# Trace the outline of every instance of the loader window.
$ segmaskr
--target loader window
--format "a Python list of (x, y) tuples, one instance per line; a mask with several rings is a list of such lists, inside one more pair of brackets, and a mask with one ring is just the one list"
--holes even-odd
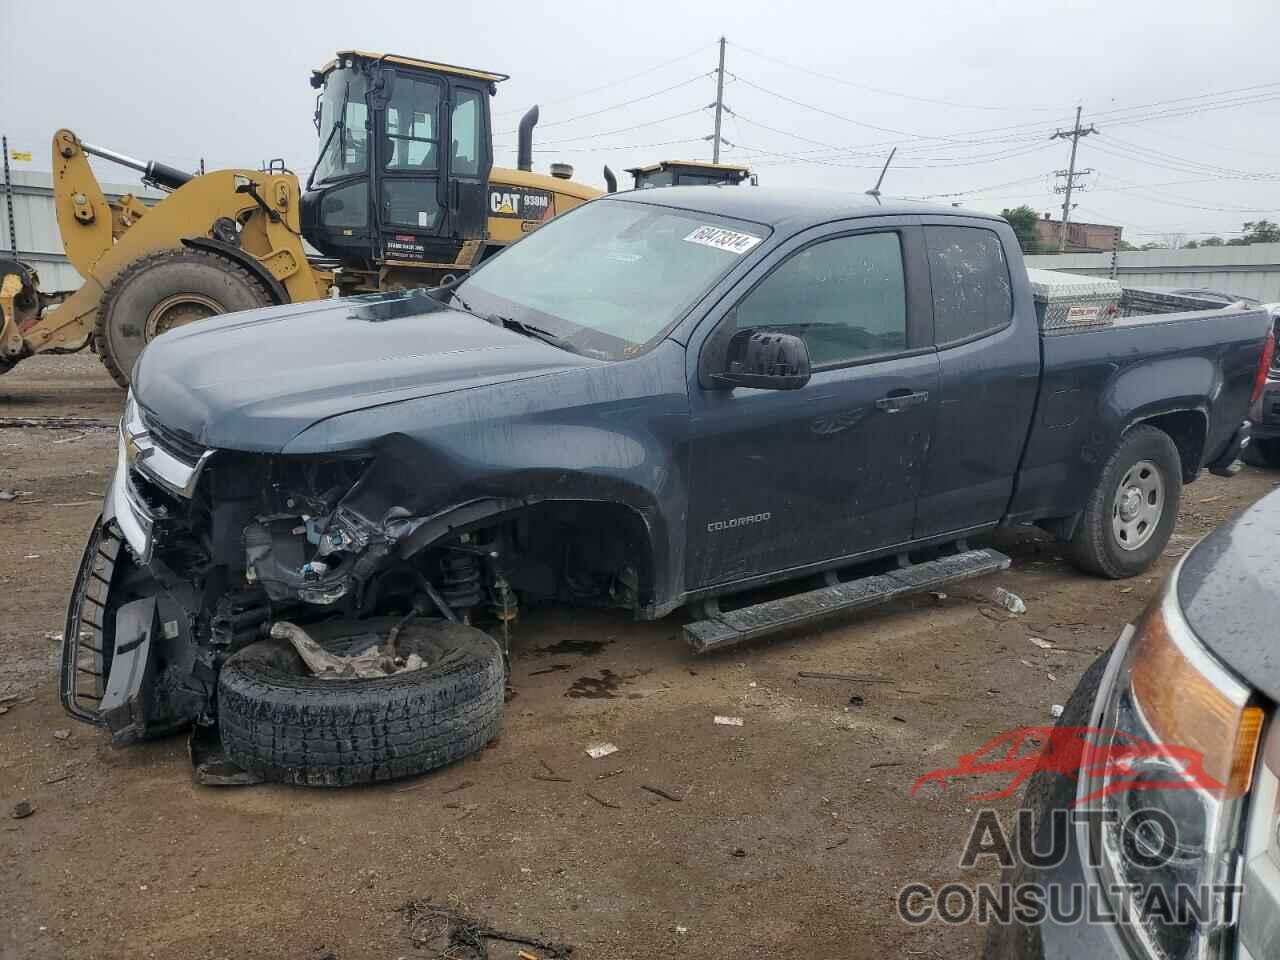
[(474, 177), (479, 175), (480, 163), (482, 121), (480, 97), (475, 91), (456, 89), (456, 99), (451, 118), (452, 163), (451, 172), (454, 176)]
[(439, 165), (438, 141), (439, 137), (440, 86), (437, 82), (397, 76), (392, 96), (386, 111), (386, 132), (384, 164), (388, 171), (414, 172), (437, 170)]
[(368, 155), (367, 107), (365, 102), (366, 82), (362, 75), (340, 70), (329, 74), (321, 100), (319, 136), (322, 152), (312, 176), (313, 181), (319, 183), (366, 172)]

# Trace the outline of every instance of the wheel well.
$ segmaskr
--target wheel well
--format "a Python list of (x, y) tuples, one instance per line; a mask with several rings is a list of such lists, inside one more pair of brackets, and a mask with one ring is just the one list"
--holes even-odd
[(1155, 427), (1168, 435), (1176, 445), (1182, 465), (1183, 483), (1191, 482), (1199, 472), (1202, 461), (1207, 430), (1207, 426), (1204, 414), (1198, 410), (1182, 410), (1151, 417), (1134, 423)]
[(507, 575), (514, 587), (539, 596), (586, 600), (591, 589), (598, 589), (609, 604), (637, 607), (652, 598), (654, 586), (654, 558), (648, 528), (640, 514), (626, 505), (604, 501), (553, 500), (537, 503), (486, 521), (485, 527), (500, 528), (507, 555)]

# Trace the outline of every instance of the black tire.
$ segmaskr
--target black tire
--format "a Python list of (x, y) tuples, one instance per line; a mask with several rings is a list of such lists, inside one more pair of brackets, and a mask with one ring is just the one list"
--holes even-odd
[(1254, 439), (1243, 450), (1241, 456), (1245, 463), (1255, 467), (1267, 469), (1280, 469), (1280, 439), (1273, 438), (1271, 439)]
[[(478, 751), (499, 732), (504, 704), (504, 662), (498, 643), (477, 628), (433, 621), (407, 624), (397, 638), (400, 653), (418, 652), (431, 664), (419, 670), (376, 679), (322, 680), (312, 676), (290, 644), (276, 639), (254, 643), (233, 654), (222, 667), (218, 689), (218, 719), (226, 758), (268, 781), (321, 786), (339, 786), (387, 780), (424, 773)], [(326, 649), (346, 654), (358, 652), (385, 636), (397, 618), (373, 618), (307, 626), (307, 632)]]
[[(1066, 838), (1046, 836), (1046, 832), (1063, 829), (1064, 819), (1043, 816), (1046, 812), (1070, 807), (1075, 801), (1077, 780), (1053, 771), (1036, 771), (1028, 780), (1018, 808), (1033, 811), (1038, 832), (1033, 848), (1040, 851), (1067, 849)], [(1044, 957), (1039, 927), (1016, 922), (1009, 924), (993, 924), (989, 927), (983, 955), (984, 960), (1026, 960)], [(1087, 727), (1112, 650), (1108, 649), (1086, 670), (1067, 703), (1057, 727)], [(1040, 880), (1035, 869), (1021, 862), (1002, 871), (1001, 883), (1013, 888)]]
[(167, 329), (190, 320), (264, 306), (272, 302), (268, 292), (248, 271), (222, 256), (208, 251), (187, 248), (161, 251), (138, 258), (120, 271), (107, 287), (97, 313), (94, 335), (97, 349), (104, 365), (121, 387), (128, 388), (134, 363), (148, 342)]
[[(1127, 431), (1101, 472), (1098, 482), (1090, 493), (1082, 517), (1070, 542), (1073, 562), (1082, 570), (1098, 576), (1115, 579), (1131, 577), (1146, 572), (1159, 557), (1167, 544), (1176, 523), (1182, 485), (1182, 464), (1177, 448), (1167, 433), (1153, 427), (1140, 425)], [(1150, 531), (1136, 548), (1127, 549), (1113, 528), (1113, 518), (1121, 483), (1133, 467), (1145, 461), (1158, 469), (1163, 486), (1161, 510)]]

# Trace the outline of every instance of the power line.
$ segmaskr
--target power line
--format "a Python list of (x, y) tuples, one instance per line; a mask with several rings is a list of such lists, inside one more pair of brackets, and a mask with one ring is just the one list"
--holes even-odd
[(1280, 82), (1270, 82), (1228, 90), (1156, 101), (1144, 104), (1094, 111), (1095, 118), (1103, 118), (1152, 107), (1162, 107), (1170, 104), (1183, 103), (1196, 100), (1216, 99), (1222, 97), (1233, 97), (1240, 94), (1265, 89), (1272, 89), (1280, 87)]
[(1004, 188), (1040, 181), (1048, 175), (1041, 173), (1033, 176), (979, 188), (943, 193), (915, 196), (910, 199), (938, 199), (964, 196), (979, 193), (985, 193)]
[(540, 141), (543, 145), (567, 143), (584, 140), (590, 140), (656, 125), (706, 111), (707, 107), (698, 107), (689, 110), (650, 121), (612, 130), (555, 140)]
[(1256, 171), (1245, 171), (1214, 164), (1182, 158), (1166, 152), (1132, 143), (1109, 135), (1107, 139), (1111, 143), (1134, 152), (1150, 154), (1160, 158), (1202, 168), (1205, 172), (1242, 179), (1261, 179), (1280, 178), (1280, 173), (1272, 173)]
[(708, 138), (704, 136), (639, 144), (624, 144), (584, 147), (569, 147), (557, 150), (535, 148), (533, 153), (553, 153), (562, 154), (568, 152), (603, 152), (646, 149), (691, 143), (704, 143)]
[[(608, 89), (653, 73), (666, 67), (690, 58), (701, 53), (711, 45), (703, 44), (689, 52), (661, 62), (640, 72), (572, 94), (543, 102), (546, 106), (566, 102)], [(500, 117), (522, 112), (524, 108), (514, 108), (495, 115)]]
[[(710, 73), (702, 73), (662, 89), (599, 109), (560, 120), (539, 124), (543, 128), (563, 125), (596, 116), (659, 96), (706, 78)], [(514, 129), (502, 131), (497, 135), (502, 136), (516, 133), (518, 129)]]
[(1010, 112), (1019, 110), (1036, 111), (1055, 111), (1059, 109), (1054, 107), (1009, 107), (969, 104), (908, 94), (853, 81), (788, 62), (734, 42), (734, 47), (752, 55), (782, 66), (836, 83), (879, 94), (913, 101), (956, 108), (989, 111), (999, 111)]

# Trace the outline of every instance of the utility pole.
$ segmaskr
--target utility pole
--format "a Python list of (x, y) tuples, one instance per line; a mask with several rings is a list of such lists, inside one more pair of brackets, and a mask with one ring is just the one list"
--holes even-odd
[(1098, 132), (1092, 124), (1086, 129), (1082, 129), (1080, 124), (1082, 108), (1078, 105), (1073, 129), (1069, 131), (1057, 131), (1050, 139), (1071, 139), (1072, 144), (1068, 169), (1056, 171), (1055, 175), (1060, 178), (1065, 178), (1065, 186), (1055, 186), (1055, 192), (1064, 193), (1063, 213), (1060, 227), (1058, 249), (1060, 253), (1065, 251), (1066, 247), (1073, 189), (1085, 190), (1084, 184), (1077, 186), (1075, 182), (1077, 178), (1093, 173), (1092, 168), (1079, 171), (1075, 170), (1078, 143), (1081, 138)]
[(713, 147), (713, 163), (719, 163), (720, 156), (722, 115), (724, 107), (723, 98), (726, 40), (723, 35), (719, 40), (719, 61), (717, 71), (717, 88), (715, 105), (715, 117)]
[(12, 187), (9, 159), (9, 152), (7, 136), (2, 136), (0, 140), (0, 146), (3, 150), (3, 184), (7, 209), (9, 241), (9, 246), (15, 257), (17, 256), (16, 235)]

